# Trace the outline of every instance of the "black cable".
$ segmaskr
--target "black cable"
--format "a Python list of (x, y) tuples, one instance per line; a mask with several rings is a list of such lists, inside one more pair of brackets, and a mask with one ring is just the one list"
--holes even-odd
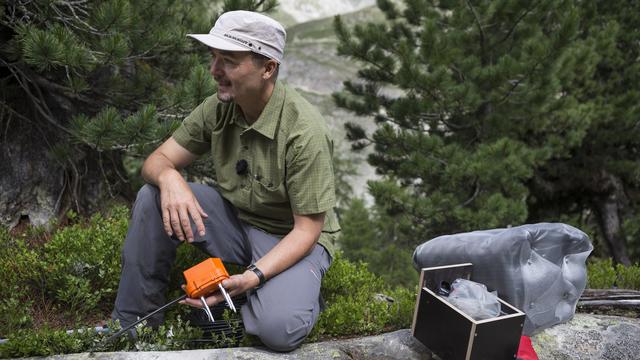
[(104, 346), (138, 324), (156, 314), (159, 312), (164, 310), (174, 304), (178, 302), (187, 298), (187, 295), (185, 294), (173, 300), (159, 308), (148, 314), (142, 318), (122, 329), (117, 332), (96, 346), (90, 349), (89, 353), (93, 353), (96, 349)]

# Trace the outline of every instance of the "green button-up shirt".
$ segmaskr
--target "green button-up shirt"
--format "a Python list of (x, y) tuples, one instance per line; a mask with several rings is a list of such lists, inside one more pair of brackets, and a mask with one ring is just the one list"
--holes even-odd
[[(326, 212), (324, 225), (319, 241), (333, 257), (333, 245), (340, 231), (340, 227), (333, 209), (335, 205), (335, 189), (332, 159), (333, 143), (324, 119), (318, 111), (292, 88), (277, 81), (273, 93), (257, 121), (249, 126), (237, 104), (220, 102), (215, 95), (209, 97), (194, 110), (173, 134), (173, 138), (182, 146), (198, 156), (211, 150), (219, 193), (238, 209), (240, 219), (271, 234), (283, 236), (293, 229), (293, 214), (304, 215)], [(241, 159), (247, 162), (247, 171), (243, 174), (237, 174), (236, 165)]]

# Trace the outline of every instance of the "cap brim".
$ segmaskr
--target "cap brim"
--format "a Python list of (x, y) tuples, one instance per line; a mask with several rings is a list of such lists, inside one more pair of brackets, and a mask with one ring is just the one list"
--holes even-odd
[(208, 34), (187, 34), (187, 36), (195, 39), (209, 47), (214, 48), (219, 50), (232, 51), (251, 51), (249, 48), (238, 45), (223, 38), (214, 35)]

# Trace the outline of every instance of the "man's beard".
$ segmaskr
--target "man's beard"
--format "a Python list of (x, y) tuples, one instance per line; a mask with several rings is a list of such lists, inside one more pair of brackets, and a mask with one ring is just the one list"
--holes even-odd
[(233, 101), (233, 96), (229, 94), (225, 94), (217, 93), (217, 97), (219, 100), (220, 101), (224, 103), (229, 103)]

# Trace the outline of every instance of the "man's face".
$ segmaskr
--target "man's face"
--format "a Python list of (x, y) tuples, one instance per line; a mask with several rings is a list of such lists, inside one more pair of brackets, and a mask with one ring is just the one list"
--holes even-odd
[(250, 52), (236, 51), (224, 51), (215, 49), (211, 49), (212, 56), (210, 70), (211, 73), (218, 85), (217, 97), (221, 102), (242, 101), (256, 95), (262, 88), (262, 82), (263, 68), (255, 65)]

